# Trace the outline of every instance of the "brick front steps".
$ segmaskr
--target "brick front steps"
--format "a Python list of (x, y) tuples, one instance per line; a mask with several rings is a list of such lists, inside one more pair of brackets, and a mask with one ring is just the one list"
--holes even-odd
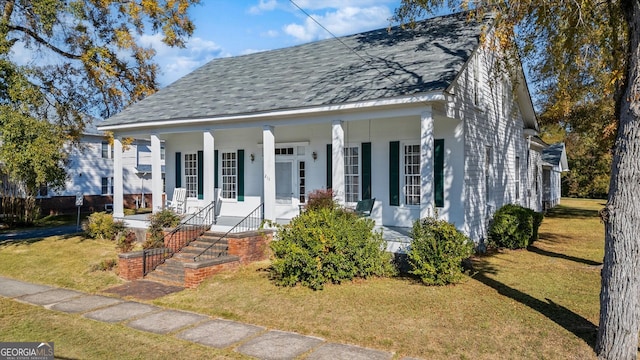
[[(143, 278), (154, 281), (191, 288), (195, 288), (207, 278), (221, 271), (238, 267), (239, 265), (267, 259), (267, 250), (273, 234), (271, 230), (261, 230), (230, 234), (226, 238), (218, 241), (219, 237), (225, 234), (214, 232), (207, 232), (171, 257), (167, 259), (153, 271), (143, 277), (143, 251), (120, 254), (118, 268), (120, 277), (126, 280), (134, 280)], [(194, 261), (195, 257), (214, 242), (218, 242), (213, 248), (214, 254), (202, 260)]]

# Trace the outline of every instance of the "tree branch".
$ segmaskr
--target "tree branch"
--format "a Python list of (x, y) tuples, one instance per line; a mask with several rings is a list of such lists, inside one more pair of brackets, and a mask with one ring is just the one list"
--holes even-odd
[(10, 31), (19, 31), (24, 33), (33, 38), (37, 42), (45, 46), (55, 52), (69, 59), (80, 60), (81, 56), (67, 52), (51, 44), (32, 30), (22, 26), (10, 25), (8, 27)]

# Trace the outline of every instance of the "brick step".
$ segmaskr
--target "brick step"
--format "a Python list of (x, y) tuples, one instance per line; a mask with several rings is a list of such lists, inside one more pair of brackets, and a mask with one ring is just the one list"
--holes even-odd
[(210, 245), (205, 247), (203, 246), (189, 246), (182, 249), (179, 253), (184, 253), (197, 254), (207, 249), (211, 249), (214, 251), (224, 251), (228, 250), (228, 245), (222, 244), (213, 244), (213, 246)]
[(168, 277), (157, 273), (155, 271), (145, 276), (145, 278), (143, 279), (147, 280), (162, 283), (169, 285), (184, 287), (184, 276), (181, 278)]
[(209, 235), (205, 234), (199, 237), (196, 241), (202, 242), (205, 243), (212, 243), (217, 242), (224, 243), (228, 243), (228, 241), (225, 237), (225, 239), (221, 239), (220, 236), (214, 235)]
[(157, 267), (154, 271), (156, 271), (168, 274), (173, 274), (182, 276), (184, 273), (184, 268), (183, 264), (176, 262), (175, 263), (169, 264), (163, 264)]
[(214, 242), (216, 241), (208, 242), (199, 240), (195, 240), (190, 243), (188, 247), (195, 248), (201, 248), (203, 249), (208, 247), (212, 245), (213, 244), (225, 247), (225, 248), (228, 247), (228, 242)]

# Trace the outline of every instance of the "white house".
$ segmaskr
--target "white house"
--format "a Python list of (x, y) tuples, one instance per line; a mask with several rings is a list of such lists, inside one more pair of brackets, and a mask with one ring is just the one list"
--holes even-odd
[(214, 60), (104, 122), (99, 129), (113, 131), (116, 139), (114, 203), (114, 216), (123, 216), (122, 195), (128, 181), (123, 175), (123, 158), (119, 157), (122, 137), (148, 138), (151, 142), (153, 210), (162, 209), (161, 158), (161, 141), (166, 145), (166, 187), (169, 198), (174, 188), (185, 187), (190, 199), (204, 205), (213, 201), (216, 188), (221, 190), (221, 216), (244, 216), (263, 202), (267, 220), (291, 219), (299, 213), (299, 206), (314, 189), (332, 188), (340, 202), (351, 205), (362, 199), (376, 198), (371, 217), (378, 225), (408, 227), (417, 219), (436, 214), (454, 224), (476, 241), (484, 239), (487, 223), (495, 209), (507, 203), (518, 203), (541, 211), (541, 144), (537, 143), (538, 123), (521, 69), (516, 69), (517, 79), (495, 72), (496, 53), (479, 39), (492, 21), (468, 22), (466, 12), (418, 22), (416, 29), (384, 29), (249, 55)]
[[(111, 208), (114, 186), (114, 151), (103, 131), (98, 131), (96, 125), (99, 125), (99, 120), (93, 120), (93, 123), (88, 125), (77, 145), (67, 144), (66, 149), (69, 153), (67, 172), (67, 177), (64, 188), (57, 190), (49, 189), (45, 187), (41, 188), (39, 196), (43, 210), (56, 211), (56, 207), (73, 207), (76, 195), (81, 194), (84, 198), (86, 203), (96, 211), (103, 210), (106, 203)], [(123, 184), (123, 194), (127, 194), (128, 207), (141, 207), (150, 206), (151, 194), (151, 153), (149, 140), (141, 139), (135, 139), (121, 152)], [(161, 146), (161, 173), (164, 174), (164, 147)], [(68, 197), (69, 201), (59, 201)]]
[(561, 174), (569, 170), (565, 146), (565, 143), (556, 143), (549, 146), (542, 151), (543, 171), (543, 186), (544, 190), (543, 199), (543, 205), (545, 210), (554, 207), (560, 203), (561, 195)]

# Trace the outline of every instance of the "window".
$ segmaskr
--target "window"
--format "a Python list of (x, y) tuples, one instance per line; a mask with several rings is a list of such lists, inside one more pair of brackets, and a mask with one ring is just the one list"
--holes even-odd
[(520, 198), (520, 158), (516, 156), (515, 161), (515, 192), (516, 192), (515, 196), (516, 200), (519, 200)]
[(491, 182), (492, 160), (492, 148), (488, 146), (485, 149), (485, 166), (484, 170), (485, 174), (485, 198), (488, 204), (491, 198), (491, 186), (492, 188)]
[(221, 156), (222, 156), (221, 170), (222, 172), (222, 197), (226, 199), (235, 199), (237, 196), (237, 154), (234, 152), (223, 152)]
[(509, 87), (509, 83), (506, 79), (503, 81), (502, 88), (502, 100), (503, 112), (504, 116), (508, 118), (509, 117), (511, 100), (511, 94), (512, 90), (510, 86)]
[(344, 147), (345, 183), (345, 201), (348, 203), (354, 203), (360, 201), (360, 186), (359, 163), (359, 147)]
[(186, 197), (196, 197), (198, 193), (198, 178), (197, 157), (197, 153), (190, 153), (184, 155), (184, 169), (185, 179)]
[(404, 201), (406, 205), (420, 205), (421, 189), (420, 164), (420, 145), (404, 145), (403, 154), (404, 178)]
[(161, 145), (160, 152), (160, 154), (161, 160), (165, 160), (166, 151), (164, 145)]
[(294, 155), (294, 148), (292, 147), (287, 147), (285, 148), (276, 148), (275, 151), (275, 155)]
[(306, 191), (306, 184), (305, 180), (306, 176), (305, 161), (299, 161), (298, 163), (299, 179), (299, 199), (300, 203), (305, 203), (306, 201), (305, 195)]
[(476, 54), (472, 63), (473, 71), (473, 102), (476, 106), (480, 105), (480, 97), (479, 93), (480, 89), (480, 63), (478, 54)]
[(102, 177), (101, 180), (101, 194), (104, 195), (112, 195), (114, 191), (114, 187), (113, 183), (114, 183), (113, 177)]
[(110, 147), (108, 143), (109, 142), (102, 142), (101, 145), (101, 154), (102, 158), (109, 159), (111, 154), (110, 151)]

